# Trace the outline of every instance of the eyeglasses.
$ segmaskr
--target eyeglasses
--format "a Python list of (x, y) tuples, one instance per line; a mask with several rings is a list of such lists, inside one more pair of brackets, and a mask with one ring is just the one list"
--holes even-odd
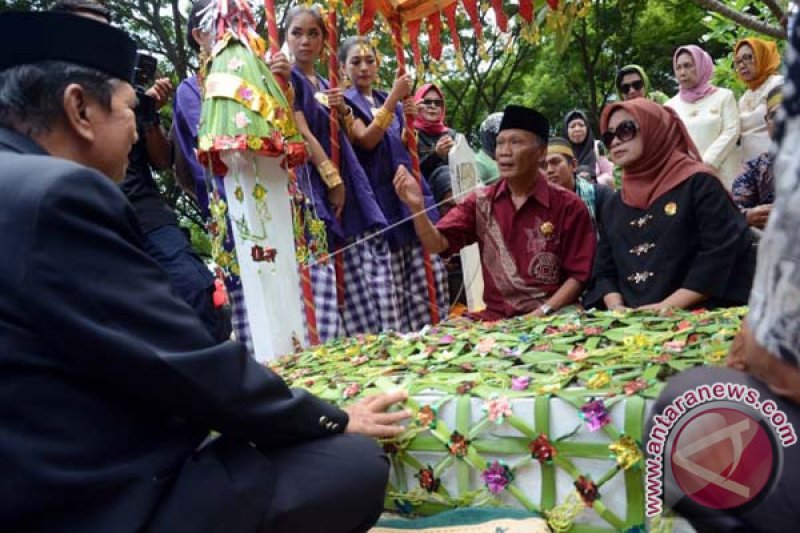
[(636, 136), (638, 129), (637, 124), (631, 120), (627, 120), (620, 123), (615, 130), (608, 130), (602, 134), (602, 142), (609, 150), (615, 137), (618, 138), (622, 142), (626, 142), (631, 140)]
[(637, 90), (641, 90), (644, 86), (644, 80), (638, 80), (631, 83), (623, 83), (620, 87), (622, 94), (626, 94), (632, 89)]
[(423, 101), (422, 99), (422, 104), (429, 107), (443, 107), (444, 103), (444, 101), (440, 99), (424, 99)]
[(736, 68), (739, 68), (746, 64), (752, 64), (754, 61), (754, 56), (749, 54), (740, 56), (742, 57), (734, 59), (733, 63)]

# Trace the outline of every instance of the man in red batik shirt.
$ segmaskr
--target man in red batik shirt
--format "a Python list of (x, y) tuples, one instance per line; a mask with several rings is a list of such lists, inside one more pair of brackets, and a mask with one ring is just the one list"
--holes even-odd
[(590, 216), (584, 204), (576, 194), (549, 183), (539, 171), (539, 163), (546, 154), (549, 131), (548, 119), (533, 109), (513, 105), (506, 107), (497, 138), (496, 156), (501, 180), (471, 193), (434, 226), (428, 217), (423, 215), (425, 208), (418, 184), (405, 167), (399, 166), (393, 183), (399, 196), (414, 215), (415, 230), (424, 246), (431, 253), (454, 253), (474, 242), (479, 243), (484, 279), (484, 297), (487, 307), (478, 317), (485, 320), (495, 320), (529, 313), (544, 316), (576, 302), (590, 276), (596, 245), (596, 239)]

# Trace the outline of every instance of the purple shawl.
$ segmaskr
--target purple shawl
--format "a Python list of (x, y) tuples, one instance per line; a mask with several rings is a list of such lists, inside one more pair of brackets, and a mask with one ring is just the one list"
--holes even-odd
[[(355, 152), (369, 179), (379, 205), (389, 224), (394, 224), (410, 216), (410, 212), (396, 194), (393, 184), (394, 175), (399, 165), (404, 165), (411, 170), (411, 157), (402, 141), (403, 121), (402, 106), (398, 104), (395, 111), (395, 118), (377, 146), (370, 152), (355, 145)], [(396, 250), (409, 243), (418, 241), (412, 222), (408, 221), (386, 232), (386, 239), (391, 249)], [(373, 118), (370, 104), (365, 97), (352, 87), (345, 92), (345, 96), (354, 113), (365, 125), (369, 125)], [(424, 178), (421, 182), (426, 205), (429, 209), (428, 215), (435, 223), (439, 217), (437, 209), (432, 208), (435, 203), (427, 182)], [(374, 90), (372, 94), (376, 107), (382, 107), (387, 97), (387, 93)]]
[[(329, 247), (333, 250), (342, 245), (349, 239), (357, 236), (369, 230), (383, 228), (387, 223), (373, 192), (371, 184), (359, 162), (351, 145), (342, 127), (339, 137), (341, 152), (340, 174), (345, 185), (346, 199), (341, 221), (336, 220), (327, 197), (327, 189), (313, 164), (309, 163), (296, 170), (298, 186), (312, 201), (318, 217), (325, 222), (328, 233)], [(314, 98), (315, 89), (304, 75), (297, 67), (293, 67), (291, 79), (295, 92), (294, 110), (302, 112), (312, 134), (322, 146), (326, 153), (330, 155), (329, 110)], [(328, 81), (317, 75), (320, 91), (329, 88)]]

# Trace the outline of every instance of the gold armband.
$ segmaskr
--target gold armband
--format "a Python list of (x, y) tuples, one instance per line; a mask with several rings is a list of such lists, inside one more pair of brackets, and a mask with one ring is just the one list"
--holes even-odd
[(394, 112), (390, 111), (383, 107), (381, 107), (377, 112), (373, 120), (374, 123), (378, 125), (382, 130), (386, 131), (391, 124), (394, 118)]
[(318, 171), (323, 181), (328, 189), (332, 189), (342, 184), (342, 180), (338, 171), (331, 160), (326, 160), (318, 166)]

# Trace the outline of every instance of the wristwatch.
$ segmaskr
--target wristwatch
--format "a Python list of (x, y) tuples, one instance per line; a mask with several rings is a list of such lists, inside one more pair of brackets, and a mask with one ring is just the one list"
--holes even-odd
[(543, 316), (547, 316), (553, 313), (553, 308), (548, 304), (546, 303), (542, 305), (539, 308)]

